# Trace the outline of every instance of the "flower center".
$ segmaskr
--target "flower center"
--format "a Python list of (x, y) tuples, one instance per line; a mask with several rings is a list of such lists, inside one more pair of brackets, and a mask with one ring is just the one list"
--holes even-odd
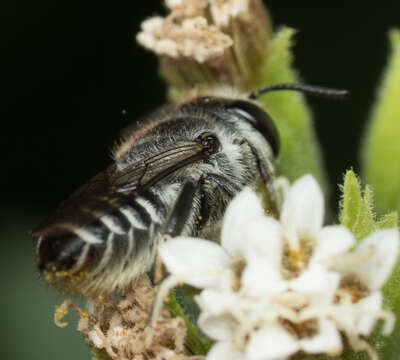
[(317, 333), (318, 329), (318, 324), (316, 319), (313, 319), (304, 321), (297, 323), (290, 321), (286, 319), (280, 319), (280, 322), (283, 327), (289, 332), (293, 335), (300, 339), (302, 338), (315, 336), (314, 335)]
[(312, 239), (307, 238), (300, 238), (299, 241), (299, 245), (297, 249), (291, 248), (289, 241), (284, 241), (284, 244), (282, 260), (282, 269), (283, 277), (288, 280), (292, 279), (300, 275), (300, 274), (308, 265), (310, 259), (313, 253), (314, 248)]
[(350, 303), (355, 303), (369, 294), (369, 290), (367, 286), (361, 282), (358, 278), (352, 275), (347, 275), (342, 278), (340, 282), (339, 286), (335, 295), (335, 303), (341, 303), (339, 304)]
[(246, 266), (246, 262), (244, 258), (242, 257), (234, 257), (231, 262), (230, 267), (233, 273), (234, 277), (233, 285), (232, 286), (232, 290), (236, 292), (241, 288), (241, 280), (242, 274)]

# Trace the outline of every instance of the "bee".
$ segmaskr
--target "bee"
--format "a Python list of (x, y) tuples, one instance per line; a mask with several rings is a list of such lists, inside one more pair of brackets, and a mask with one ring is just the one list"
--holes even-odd
[(273, 120), (256, 101), (262, 93), (279, 90), (292, 90), (329, 97), (346, 97), (347, 91), (330, 89), (298, 84), (278, 84), (256, 90), (249, 94), (231, 96), (216, 94), (195, 97), (178, 104), (163, 106), (140, 123), (127, 130), (120, 145), (114, 151), (112, 164), (77, 190), (66, 200), (33, 231), (33, 236), (38, 238), (36, 253), (37, 267), (47, 283), (65, 292), (76, 292), (89, 295), (98, 295), (123, 289), (134, 280), (151, 269), (156, 255), (157, 246), (165, 233), (172, 236), (183, 235), (210, 238), (218, 234), (222, 217), (231, 199), (246, 186), (254, 188), (261, 182), (265, 184), (270, 200), (271, 212), (276, 213), (276, 192), (274, 188), (275, 160), (279, 154), (280, 144), (279, 134)]

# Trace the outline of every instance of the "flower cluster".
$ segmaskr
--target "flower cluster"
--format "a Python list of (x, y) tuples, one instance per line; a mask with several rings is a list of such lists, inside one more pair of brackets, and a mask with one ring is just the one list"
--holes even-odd
[(134, 284), (134, 289), (129, 288), (118, 305), (113, 299), (105, 299), (101, 298), (91, 302), (89, 313), (83, 311), (68, 299), (55, 313), (56, 324), (63, 327), (68, 324), (59, 322), (66, 313), (68, 306), (72, 306), (80, 316), (78, 330), (87, 338), (94, 349), (105, 351), (112, 360), (142, 360), (146, 359), (167, 360), (183, 360), (196, 359), (185, 355), (184, 342), (186, 334), (186, 326), (184, 321), (181, 317), (172, 318), (167, 311), (163, 311), (156, 326), (154, 327), (149, 326), (148, 315), (155, 295), (155, 291), (147, 277), (144, 277)]
[(198, 324), (204, 333), (216, 340), (206, 359), (284, 359), (301, 351), (312, 354), (339, 355), (343, 350), (343, 334), (354, 351), (368, 351), (373, 360), (377, 357), (373, 349), (362, 337), (371, 334), (378, 320), (384, 320), (383, 333), (388, 335), (394, 327), (394, 317), (390, 312), (383, 309), (380, 289), (390, 274), (397, 258), (399, 237), (397, 229), (380, 230), (371, 234), (353, 249), (356, 244), (352, 233), (343, 226), (323, 226), (324, 214), (324, 200), (320, 189), (312, 176), (307, 175), (296, 181), (286, 192), (279, 221), (265, 215), (260, 200), (250, 189), (246, 189), (234, 199), (228, 208), (223, 223), (221, 245), (201, 239), (179, 237), (169, 240), (160, 246), (159, 253), (171, 276), (160, 289), (161, 297), (172, 284), (182, 281), (196, 287), (203, 289), (196, 299), (201, 311)]

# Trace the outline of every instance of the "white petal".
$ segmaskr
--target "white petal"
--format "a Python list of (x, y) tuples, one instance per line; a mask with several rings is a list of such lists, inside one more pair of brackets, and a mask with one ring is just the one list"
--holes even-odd
[(229, 253), (234, 254), (238, 253), (241, 254), (246, 245), (243, 236), (243, 230), (251, 219), (257, 218), (265, 216), (265, 214), (260, 200), (254, 192), (250, 188), (246, 188), (234, 198), (229, 205), (226, 211), (224, 218), (222, 230), (222, 236), (221, 244)]
[(343, 226), (325, 226), (320, 232), (318, 236), (318, 242), (313, 256), (310, 262), (320, 262), (347, 251), (353, 246), (354, 242), (354, 238), (352, 234), (348, 229)]
[(320, 320), (319, 325), (318, 333), (314, 336), (310, 338), (305, 338), (300, 341), (300, 345), (302, 350), (311, 354), (316, 353), (326, 353), (330, 355), (339, 355), (342, 351), (342, 342), (341, 337), (337, 329), (334, 324), (330, 321), (326, 320)]
[(398, 257), (399, 237), (397, 229), (387, 229), (385, 230), (376, 231), (363, 240), (354, 252), (355, 255), (365, 257), (365, 261), (361, 261), (358, 265), (354, 267), (356, 272), (362, 280), (372, 291), (380, 288), (384, 284), (391, 273)]
[(268, 324), (263, 327), (252, 335), (247, 346), (246, 354), (249, 359), (264, 359), (262, 360), (281, 358), (285, 358), (295, 353), (299, 350), (299, 343), (288, 332), (278, 325), (272, 324)]
[(194, 238), (177, 237), (162, 244), (158, 248), (161, 259), (170, 273), (186, 283), (199, 288), (212, 287), (218, 287), (220, 278), (227, 267), (230, 259), (224, 250), (218, 245), (210, 241)]
[(198, 319), (198, 323), (199, 327), (206, 335), (215, 340), (222, 341), (227, 341), (231, 339), (234, 331), (238, 324), (232, 315), (227, 314), (218, 316), (210, 316), (206, 313), (202, 313)]
[(290, 242), (296, 241), (296, 238), (307, 237), (313, 237), (318, 233), (323, 224), (324, 210), (324, 202), (323, 195), (315, 179), (310, 175), (306, 175), (293, 183), (285, 199), (282, 207), (281, 220), (284, 230), (286, 236)]
[(248, 263), (242, 275), (242, 287), (243, 293), (252, 296), (257, 296), (261, 295), (281, 292), (287, 290), (287, 283), (282, 278), (279, 269), (269, 262), (262, 259), (254, 259), (249, 263)]
[(357, 333), (364, 335), (369, 335), (372, 331), (378, 319), (381, 312), (382, 302), (382, 296), (380, 292), (376, 291), (367, 297), (362, 299), (357, 303), (357, 307), (361, 310), (362, 314), (357, 324)]
[(232, 304), (234, 304), (237, 297), (233, 292), (228, 293), (226, 292), (221, 292), (213, 290), (207, 289), (202, 291), (199, 295), (195, 296), (195, 299), (199, 306), (202, 312), (215, 316), (220, 315), (228, 311), (232, 308)]
[(316, 265), (310, 267), (302, 273), (299, 277), (294, 279), (289, 282), (290, 289), (296, 291), (300, 293), (308, 294), (311, 296), (315, 295), (319, 298), (317, 301), (325, 300), (329, 302), (331, 301), (338, 286), (340, 278), (339, 274), (325, 270), (323, 267), (316, 264)]
[(273, 267), (280, 268), (281, 264), (282, 242), (282, 235), (280, 223), (274, 219), (269, 217), (263, 217), (250, 221), (243, 230), (244, 238), (241, 240), (244, 247), (243, 254), (247, 262), (251, 262), (254, 258), (262, 258), (266, 261), (270, 262)]
[(206, 360), (247, 360), (243, 355), (233, 350), (233, 348), (230, 342), (219, 342), (212, 346), (212, 347), (209, 351), (206, 357)]

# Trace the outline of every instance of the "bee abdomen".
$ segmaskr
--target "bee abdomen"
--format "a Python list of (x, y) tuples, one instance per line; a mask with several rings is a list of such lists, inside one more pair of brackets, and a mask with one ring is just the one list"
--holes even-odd
[(147, 191), (146, 195), (129, 198), (125, 198), (121, 206), (107, 214), (99, 216), (95, 209), (83, 208), (78, 210), (93, 218), (89, 225), (82, 227), (69, 223), (53, 223), (48, 233), (55, 234), (43, 236), (38, 245), (38, 266), (40, 270), (55, 272), (66, 271), (73, 273), (84, 271), (92, 278), (104, 277), (103, 270), (115, 268), (122, 270), (127, 269), (139, 258), (148, 258), (154, 251), (154, 232), (165, 217), (165, 208), (161, 205), (161, 199), (152, 192)]

